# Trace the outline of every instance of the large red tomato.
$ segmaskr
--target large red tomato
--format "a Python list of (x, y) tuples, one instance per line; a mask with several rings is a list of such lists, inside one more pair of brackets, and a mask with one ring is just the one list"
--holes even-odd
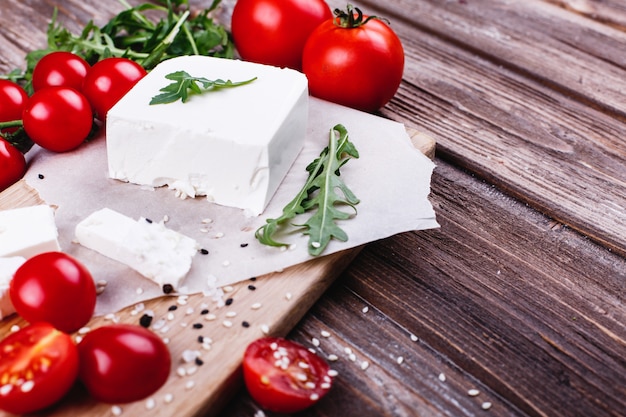
[(332, 18), (332, 13), (328, 5), (322, 0), (238, 0), (233, 10), (231, 26), (235, 45), (242, 59), (249, 61), (282, 67), (301, 69), (302, 52), (305, 42), (312, 31), (325, 20)]
[(93, 123), (93, 114), (90, 104), (82, 93), (72, 88), (55, 86), (42, 89), (34, 93), (28, 101), (22, 115), (24, 129), (30, 138), (41, 147), (56, 152), (65, 152), (76, 148), (85, 141), (91, 131)]
[(26, 171), (26, 163), (24, 155), (17, 149), (15, 147), (5, 140), (0, 138), (0, 192), (7, 188), (22, 178)]
[(125, 403), (139, 400), (152, 394), (165, 383), (170, 373), (171, 359), (169, 351), (163, 340), (152, 331), (138, 325), (122, 324), (115, 324), (99, 327), (87, 333), (78, 346), (80, 361), (79, 377), (93, 397), (100, 401), (108, 403)]
[(379, 18), (363, 16), (360, 10), (349, 6), (347, 12), (336, 11), (337, 17), (324, 22), (310, 35), (303, 52), (303, 71), (308, 78), (310, 92), (313, 96), (368, 112), (376, 111), (390, 101), (397, 91), (402, 79), (404, 64), (404, 51), (400, 40), (388, 24)]
[(126, 58), (110, 57), (102, 60), (93, 65), (87, 74), (83, 83), (82, 91), (90, 102), (97, 116), (101, 121), (105, 121), (107, 112), (142, 78), (147, 74), (146, 70), (134, 61)]
[(94, 281), (89, 271), (79, 262), (71, 256), (61, 252), (46, 252), (29, 258), (15, 273), (10, 283), (10, 298), (18, 314), (31, 323), (43, 321), (51, 324), (56, 328), (68, 333), (74, 332), (84, 326), (91, 318), (94, 312), (96, 301), (96, 291)]
[(246, 350), (243, 361), (243, 371), (245, 384), (252, 398), (263, 408), (269, 411), (281, 413), (295, 413), (313, 405), (329, 391), (332, 385), (333, 379), (329, 374), (330, 368), (324, 360), (301, 345), (287, 339), (270, 337), (259, 339), (249, 345)]
[(0, 342), (0, 375), (2, 379), (0, 386), (0, 410), (15, 414), (25, 414), (34, 412), (52, 405), (66, 394), (75, 382), (79, 369), (77, 349), (70, 336), (56, 329), (49, 324), (41, 322), (27, 326), (14, 333), (10, 334)]

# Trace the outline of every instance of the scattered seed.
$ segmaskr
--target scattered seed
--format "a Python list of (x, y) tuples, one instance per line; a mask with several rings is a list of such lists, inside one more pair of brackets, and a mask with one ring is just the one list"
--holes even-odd
[(398, 356), (400, 357), (397, 357), (396, 361), (398, 364), (402, 364), (404, 362), (404, 358), (402, 356)]
[(182, 377), (186, 376), (187, 373), (185, 368), (181, 366), (177, 368), (176, 372), (178, 376)]
[(257, 310), (261, 308), (262, 304), (260, 303), (255, 303), (250, 307), (254, 310)]
[(444, 373), (440, 373), (438, 376), (438, 378), (441, 382), (445, 382), (446, 381), (446, 377)]
[(115, 405), (111, 407), (111, 413), (115, 416), (120, 416), (122, 413), (122, 408), (116, 405)]
[(332, 369), (330, 369), (327, 374), (329, 375), (327, 376), (334, 377), (338, 376), (338, 372), (336, 370)]
[(333, 361), (333, 362), (338, 360), (338, 356), (334, 354), (329, 354), (327, 358), (329, 361)]
[(33, 380), (29, 380), (20, 385), (20, 389), (22, 392), (27, 393), (31, 391), (34, 387), (34, 385), (35, 385)]
[(208, 255), (209, 253), (209, 251), (207, 249), (203, 248), (201, 248), (199, 252), (203, 255)]
[(164, 284), (162, 288), (163, 293), (165, 294), (169, 294), (173, 292), (174, 291), (174, 287), (170, 284)]
[(360, 366), (362, 370), (366, 370), (369, 366), (369, 362), (367, 361), (362, 361)]
[(418, 341), (418, 337), (416, 335), (412, 334), (410, 335), (410, 339), (414, 342)]
[(245, 321), (244, 321), (240, 324), (242, 324), (242, 327), (247, 328), (251, 327), (250, 326), (249, 322)]
[(194, 323), (192, 327), (195, 329), (199, 329), (203, 328), (203, 324), (201, 323)]
[(218, 232), (213, 236), (218, 239), (224, 237), (224, 233), (222, 232)]
[(223, 291), (227, 293), (231, 292), (235, 289), (231, 286), (229, 285), (223, 287)]
[(185, 385), (185, 388), (189, 390), (194, 388), (195, 384), (196, 383), (192, 380), (188, 381), (187, 382)]
[(321, 334), (322, 337), (329, 338), (331, 336), (330, 332), (326, 331), (327, 330), (322, 330), (320, 334)]
[(369, 307), (368, 306), (364, 306), (366, 307), (363, 307), (362, 311), (363, 313), (367, 313), (369, 311)]
[(312, 338), (311, 343), (312, 341), (312, 343), (315, 347), (319, 347), (320, 346), (320, 342), (319, 339), (315, 338)]
[(200, 366), (204, 364), (203, 360), (198, 357), (194, 361), (196, 365)]
[(216, 319), (217, 318), (215, 314), (210, 313), (205, 316), (205, 320), (210, 321), (212, 321)]
[(38, 178), (40, 179), (44, 179), (45, 178), (43, 174), (38, 174)]
[(285, 299), (288, 300), (288, 301), (292, 299), (292, 294), (289, 292), (288, 291), (285, 295)]
[(135, 290), (137, 295), (139, 295), (143, 294), (143, 289), (141, 287), (137, 287), (139, 288), (135, 288), (137, 289)]
[(153, 316), (148, 314), (143, 314), (140, 319), (139, 322), (139, 323), (142, 327), (146, 328), (150, 327), (151, 324), (153, 319)]
[(234, 299), (233, 298), (229, 298), (225, 300), (225, 304), (226, 306), (230, 306), (234, 301)]
[(231, 264), (229, 260), (226, 260), (222, 262), (222, 265), (225, 267), (231, 266), (229, 265)]
[(147, 410), (151, 410), (155, 408), (156, 406), (156, 401), (153, 399), (155, 398), (150, 398), (146, 400), (145, 406)]
[(354, 353), (350, 353), (348, 357), (350, 361), (355, 362), (356, 360), (356, 355)]
[(165, 403), (169, 403), (168, 404), (172, 402), (174, 397), (173, 398), (173, 394), (169, 393), (168, 393), (166, 394), (165, 394), (163, 399)]
[(248, 289), (252, 291), (256, 290), (256, 286), (255, 286), (251, 284), (247, 286)]
[(236, 317), (237, 313), (233, 311), (228, 311), (230, 312), (227, 312), (225, 316), (228, 318), (232, 318)]
[(483, 410), (487, 410), (491, 408), (492, 407), (492, 403), (490, 402), (483, 402), (481, 406), (481, 407)]
[(227, 328), (229, 328), (233, 326), (232, 322), (228, 320), (224, 320), (223, 322), (223, 326)]
[(480, 393), (481, 392), (477, 389), (469, 389), (467, 393), (469, 396), (474, 397), (479, 395)]
[(319, 242), (311, 242), (311, 246), (314, 248), (319, 248), (321, 247), (321, 243)]
[(248, 245), (248, 243), (241, 243), (240, 246), (242, 248), (246, 248)]
[(270, 330), (268, 325), (264, 324), (263, 323), (260, 327), (263, 334), (268, 335)]
[(170, 311), (173, 311), (177, 310), (178, 306), (176, 305), (172, 305), (168, 307), (169, 312)]

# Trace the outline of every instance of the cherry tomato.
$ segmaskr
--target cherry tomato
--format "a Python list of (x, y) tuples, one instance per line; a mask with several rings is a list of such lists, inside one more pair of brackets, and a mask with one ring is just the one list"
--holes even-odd
[(93, 115), (91, 107), (85, 96), (73, 88), (65, 87), (48, 87), (34, 93), (28, 101), (22, 115), (24, 128), (29, 137), (37, 144), (46, 149), (56, 152), (65, 152), (76, 148), (85, 141), (91, 131), (93, 120)]
[(43, 88), (53, 86), (59, 86), (70, 87), (80, 91), (82, 87), (83, 81), (90, 67), (90, 66), (84, 59), (77, 55), (70, 52), (62, 51), (56, 51), (47, 54), (38, 61), (33, 70), (32, 79), (32, 85), (35, 92)]
[(332, 13), (328, 5), (322, 0), (238, 0), (233, 10), (231, 26), (235, 45), (242, 59), (249, 61), (283, 67), (287, 67), (299, 70), (301, 66), (303, 47), (310, 33), (325, 20), (332, 18)]
[(268, 337), (256, 340), (248, 346), (244, 355), (243, 370), (245, 384), (252, 398), (263, 408), (269, 411), (280, 413), (292, 413), (300, 411), (314, 404), (330, 390), (332, 383), (332, 378), (329, 374), (330, 368), (324, 360), (301, 345), (285, 339)]
[(166, 381), (170, 373), (171, 359), (169, 351), (163, 340), (151, 331), (138, 325), (122, 324), (116, 324), (99, 327), (86, 334), (78, 346), (80, 361), (79, 379), (83, 382), (90, 394), (99, 401), (110, 403), (125, 403), (139, 400), (150, 395), (160, 388)]
[(84, 81), (82, 90), (91, 104), (98, 118), (104, 122), (107, 112), (115, 104), (142, 78), (147, 74), (146, 70), (134, 61), (124, 58), (113, 57), (103, 59), (92, 66), (87, 75)]
[(61, 252), (47, 252), (30, 257), (15, 273), (10, 283), (9, 295), (17, 313), (31, 323), (42, 321), (48, 322), (58, 329), (68, 333), (74, 332), (84, 326), (91, 318), (94, 312), (96, 301), (96, 290), (92, 276), (85, 266), (69, 255)]
[(360, 11), (349, 6), (348, 12), (336, 11), (337, 17), (327, 21), (317, 27), (308, 39), (303, 52), (303, 71), (308, 78), (310, 93), (317, 97), (368, 112), (376, 111), (390, 101), (397, 91), (402, 79), (404, 64), (404, 51), (400, 40), (387, 23), (375, 17), (364, 17)]
[(17, 149), (15, 147), (5, 140), (0, 138), (0, 192), (7, 188), (22, 178), (26, 171), (26, 163), (24, 155)]
[(70, 336), (56, 329), (48, 323), (41, 322), (29, 325), (16, 332), (9, 334), (0, 344), (0, 409), (7, 412), (17, 414), (24, 414), (34, 412), (50, 406), (59, 400), (70, 390), (76, 379), (79, 367), (77, 348)]
[[(8, 80), (0, 79), (0, 122), (5, 122), (18, 120), (22, 119), (22, 113), (28, 99), (28, 96), (24, 89), (19, 85)], [(13, 133), (17, 128), (5, 128), (0, 131), (4, 133)]]

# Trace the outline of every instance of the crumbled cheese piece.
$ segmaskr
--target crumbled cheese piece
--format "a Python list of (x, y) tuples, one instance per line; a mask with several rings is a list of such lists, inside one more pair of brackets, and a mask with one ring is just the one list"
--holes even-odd
[(177, 289), (191, 267), (192, 259), (197, 252), (198, 246), (195, 240), (165, 227), (163, 223), (150, 222), (142, 218), (136, 221), (111, 209), (105, 208), (93, 213), (77, 225), (75, 233), (78, 242), (82, 245), (117, 261), (125, 264), (156, 283), (162, 287), (168, 284)]

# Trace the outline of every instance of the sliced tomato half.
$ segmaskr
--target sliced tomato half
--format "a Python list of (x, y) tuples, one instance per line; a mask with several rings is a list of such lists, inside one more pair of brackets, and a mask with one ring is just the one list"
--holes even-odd
[(329, 374), (330, 367), (323, 359), (300, 344), (283, 338), (263, 338), (255, 341), (248, 346), (244, 355), (243, 366), (244, 380), (251, 397), (265, 410), (281, 413), (294, 413), (310, 407), (322, 398), (331, 388), (333, 379)]
[(59, 400), (69, 391), (77, 377), (79, 364), (77, 347), (69, 335), (55, 329), (52, 325), (45, 323), (36, 323), (27, 326), (9, 335), (0, 342), (0, 409), (10, 413), (23, 414), (34, 412), (46, 408)]

